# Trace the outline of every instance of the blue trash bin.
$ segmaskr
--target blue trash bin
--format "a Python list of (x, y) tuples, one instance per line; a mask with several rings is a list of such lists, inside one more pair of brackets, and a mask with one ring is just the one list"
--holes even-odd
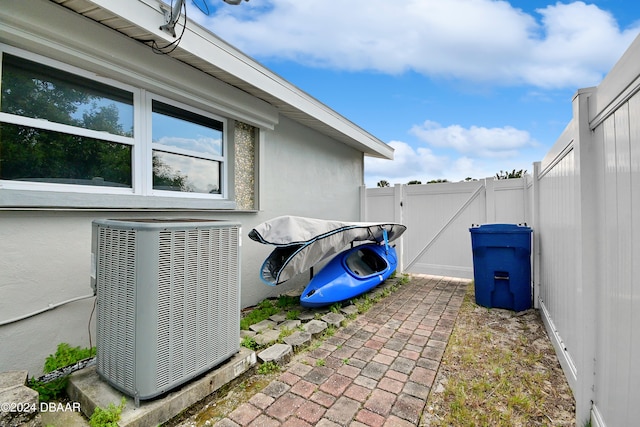
[(476, 304), (490, 308), (501, 308), (519, 311), (530, 309), (532, 305), (531, 286), (531, 235), (532, 231), (530, 227), (513, 224), (487, 224), (470, 228), (472, 244)]

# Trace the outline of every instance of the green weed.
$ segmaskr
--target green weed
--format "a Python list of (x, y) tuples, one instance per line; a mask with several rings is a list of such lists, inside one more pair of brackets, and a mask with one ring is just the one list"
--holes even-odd
[(299, 300), (297, 297), (293, 297), (288, 295), (280, 295), (277, 302), (277, 307), (282, 308), (280, 309), (285, 309), (289, 307), (297, 305), (297, 304)]
[(287, 320), (293, 320), (297, 319), (300, 313), (300, 311), (298, 310), (291, 310), (287, 312), (286, 317)]
[(257, 307), (249, 312), (246, 316), (241, 319), (240, 324), (240, 328), (243, 330), (248, 330), (251, 325), (258, 323), (263, 320), (267, 319), (271, 316), (280, 312), (280, 308), (274, 306), (270, 300), (263, 300)]
[(120, 403), (117, 407), (111, 402), (106, 410), (100, 407), (96, 407), (89, 421), (89, 425), (92, 427), (118, 427), (118, 422), (120, 418), (122, 411), (125, 407), (126, 401), (125, 397), (123, 396)]
[[(43, 370), (45, 374), (49, 373), (61, 368), (72, 365), (82, 360), (95, 356), (96, 352), (96, 347), (89, 348), (73, 347), (66, 343), (60, 343), (55, 354), (50, 355), (46, 358)], [(39, 400), (45, 402), (59, 398), (65, 395), (65, 389), (68, 382), (68, 376), (65, 376), (46, 383), (38, 381), (34, 378), (30, 379), (28, 385), (39, 393)]]
[(278, 372), (280, 371), (280, 367), (277, 363), (272, 361), (268, 361), (261, 364), (258, 368), (258, 373), (262, 375), (266, 375), (271, 373)]
[(257, 350), (259, 346), (253, 337), (246, 336), (242, 338), (241, 342), (241, 346), (245, 347), (252, 350)]

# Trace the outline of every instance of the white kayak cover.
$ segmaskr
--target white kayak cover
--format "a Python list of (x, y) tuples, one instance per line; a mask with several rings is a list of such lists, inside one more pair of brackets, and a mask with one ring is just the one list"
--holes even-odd
[(260, 243), (277, 246), (262, 265), (260, 274), (262, 281), (269, 285), (274, 286), (283, 283), (298, 274), (308, 270), (316, 264), (342, 251), (354, 242), (373, 242), (384, 243), (386, 233), (387, 243), (397, 239), (406, 230), (406, 226), (394, 223), (347, 222), (292, 216), (280, 216), (256, 226), (248, 233), (251, 239)]

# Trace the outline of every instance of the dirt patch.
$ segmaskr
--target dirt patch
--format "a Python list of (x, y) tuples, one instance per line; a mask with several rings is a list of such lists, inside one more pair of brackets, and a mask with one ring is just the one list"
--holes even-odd
[(575, 426), (575, 401), (537, 310), (530, 310), (518, 313), (508, 310), (484, 308), (476, 305), (472, 285), (470, 285), (447, 347), (432, 390), (427, 402), (421, 426), (470, 426), (474, 425), (501, 426)]

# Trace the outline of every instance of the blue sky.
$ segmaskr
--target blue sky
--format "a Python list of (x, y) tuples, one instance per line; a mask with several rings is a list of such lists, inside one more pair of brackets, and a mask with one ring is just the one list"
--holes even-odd
[[(493, 176), (501, 170), (524, 169), (531, 171), (533, 162), (541, 160), (571, 119), (571, 99), (578, 89), (597, 85), (640, 32), (640, 3), (635, 0), (564, 1), (417, 0), (251, 0), (238, 6), (229, 5), (220, 0), (187, 0), (189, 17), (252, 57), (271, 70), (393, 147), (395, 152), (394, 161), (366, 158), (365, 182), (370, 188), (383, 178), (392, 184), (418, 180), (446, 179), (450, 181)], [(205, 3), (210, 14), (203, 13)]]

